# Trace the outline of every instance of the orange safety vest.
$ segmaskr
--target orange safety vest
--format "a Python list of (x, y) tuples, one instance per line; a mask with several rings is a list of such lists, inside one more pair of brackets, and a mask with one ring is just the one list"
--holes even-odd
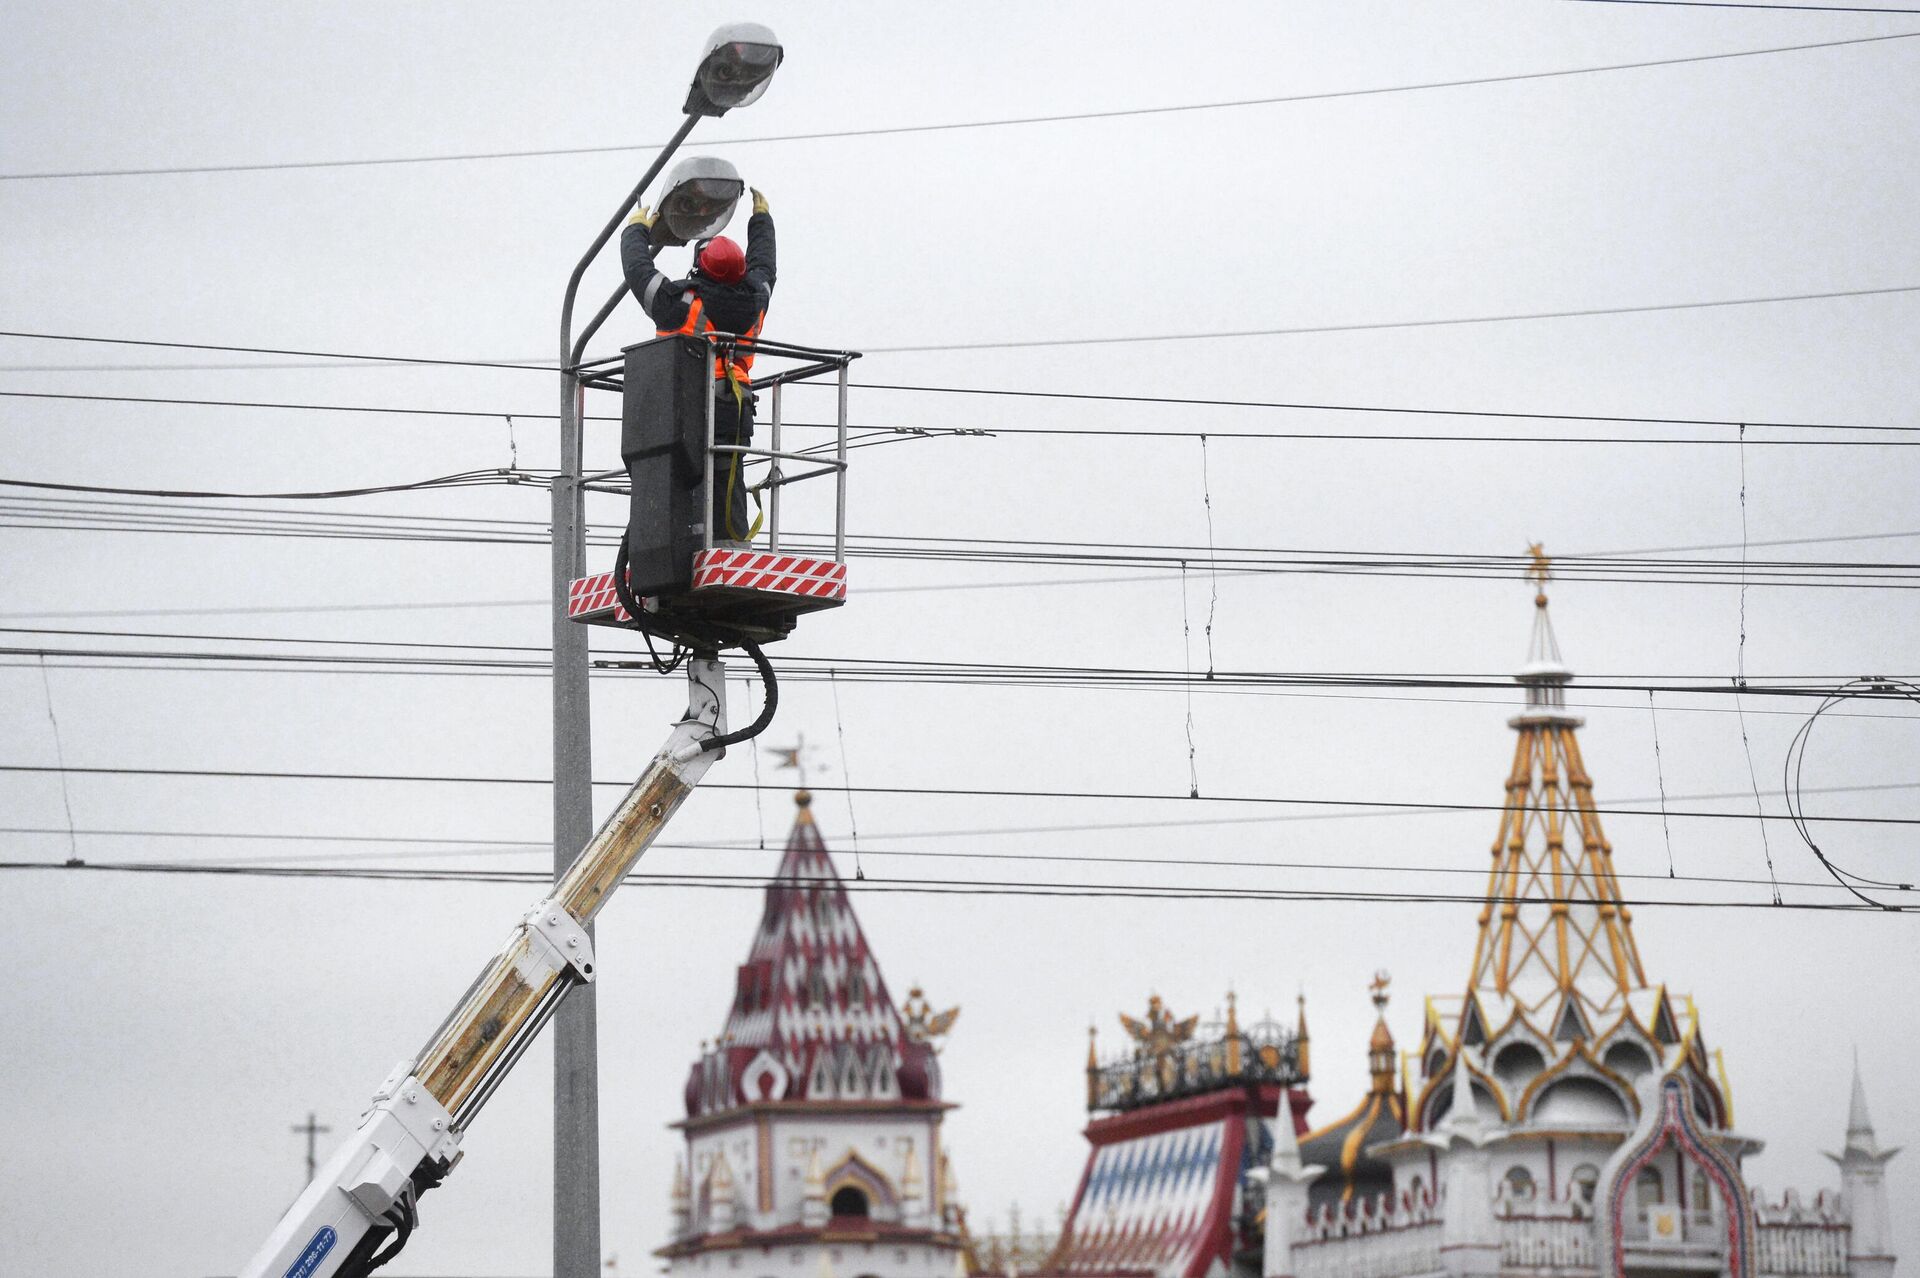
[[(739, 336), (749, 343), (744, 351), (736, 349), (732, 360), (716, 355), (714, 361), (713, 376), (716, 381), (729, 381), (741, 384), (750, 383), (753, 360), (751, 341), (758, 336), (764, 323), (765, 311), (761, 310), (748, 330)], [(657, 329), (657, 336), (701, 336), (718, 331), (712, 323), (704, 318), (702, 300), (696, 296), (690, 306), (688, 317), (677, 330)]]

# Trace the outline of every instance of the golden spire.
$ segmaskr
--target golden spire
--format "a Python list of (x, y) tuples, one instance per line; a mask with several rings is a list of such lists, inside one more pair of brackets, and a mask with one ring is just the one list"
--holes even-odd
[(1225, 1032), (1226, 1071), (1229, 1076), (1237, 1076), (1240, 1072), (1243, 1064), (1242, 1047), (1237, 1017), (1236, 996), (1230, 988), (1227, 994), (1227, 1009)]
[[(1582, 720), (1565, 712), (1564, 690), (1573, 675), (1561, 658), (1548, 616), (1545, 589), (1551, 562), (1537, 542), (1528, 549), (1533, 562), (1525, 575), (1535, 586), (1535, 622), (1527, 663), (1515, 678), (1527, 689), (1527, 707), (1509, 723), (1518, 733), (1499, 829), (1491, 850), (1492, 864), (1469, 990), (1517, 1001), (1522, 1011), (1552, 1020), (1535, 1028), (1554, 1037), (1590, 1037), (1623, 1003), (1626, 995), (1646, 984), (1613, 867), (1610, 847), (1601, 825), (1575, 733)], [(1577, 1005), (1572, 1013), (1561, 1009), (1570, 1000)]]
[(1096, 1107), (1098, 1096), (1099, 1065), (1096, 1048), (1097, 1026), (1091, 1023), (1088, 1030), (1089, 1038), (1087, 1065), (1087, 1103), (1090, 1110)]
[(1303, 1080), (1311, 1078), (1310, 1061), (1310, 1044), (1305, 1007), (1304, 991), (1300, 991), (1297, 996), (1298, 1009), (1297, 1032), (1298, 1052), (1297, 1056), (1298, 1070)]

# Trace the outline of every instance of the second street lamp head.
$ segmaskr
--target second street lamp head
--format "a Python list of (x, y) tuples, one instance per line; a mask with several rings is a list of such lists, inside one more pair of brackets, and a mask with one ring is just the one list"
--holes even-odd
[(756, 23), (736, 23), (719, 27), (709, 38), (684, 109), (689, 114), (718, 116), (733, 108), (751, 104), (763, 94), (785, 53), (771, 29)]
[(694, 156), (680, 161), (669, 174), (660, 199), (652, 239), (659, 245), (681, 245), (716, 234), (727, 225), (746, 186), (732, 163), (716, 157)]

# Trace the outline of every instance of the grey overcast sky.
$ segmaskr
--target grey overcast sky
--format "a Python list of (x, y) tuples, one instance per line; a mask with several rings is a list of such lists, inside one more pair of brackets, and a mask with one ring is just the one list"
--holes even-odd
[[(789, 58), (766, 98), (693, 135), (769, 196), (782, 269), (768, 336), (873, 351), (856, 366), (855, 422), (991, 433), (919, 439), (855, 454), (852, 532), (878, 537), (1512, 555), (1713, 547), (1713, 559), (1910, 564), (1920, 559), (1920, 435), (962, 397), (877, 387), (929, 385), (1347, 405), (1917, 427), (1920, 294), (1326, 333), (1274, 331), (1920, 287), (1920, 17), (1510, 0), (1285, 5), (89, 4), (16, 1), (0, 13), (0, 328), (47, 333), (441, 358), (549, 358), (565, 273), (676, 120), (704, 35), (727, 20), (773, 23)], [(392, 1062), (416, 1047), (534, 894), (532, 886), (5, 871), (0, 994), (0, 1269), (52, 1278), (231, 1273), (304, 1177), (291, 1127), (309, 1112), (344, 1132)], [(0, 763), (542, 777), (549, 769), (547, 686), (538, 670), (357, 672), (80, 659), (39, 649), (314, 651), (313, 640), (533, 645), (547, 642), (542, 546), (152, 531), (44, 492), (0, 489)], [(1475, 905), (876, 896), (855, 899), (896, 998), (913, 982), (963, 1011), (946, 1056), (949, 1144), (975, 1222), (1052, 1216), (1083, 1161), (1085, 1029), (1146, 1000), (1210, 1014), (1236, 990), (1245, 1013), (1306, 992), (1319, 1119), (1348, 1108), (1362, 1087), (1375, 969), (1392, 971), (1394, 1032), (1411, 1045), (1425, 995), (1458, 993), (1468, 975)], [(1498, 803), (1510, 753), (1507, 691), (1089, 690), (943, 683), (791, 682), (771, 741), (819, 743), (821, 785)], [(1523, 659), (1531, 609), (1519, 579), (855, 558), (851, 603), (810, 621), (775, 655), (1284, 672), (1480, 673), (1500, 677)], [(0, 477), (150, 489), (308, 491), (554, 462), (554, 378), (535, 372), (288, 360), (0, 337), (0, 390), (474, 410), (474, 418), (6, 398)], [(1477, 891), (1495, 815), (1140, 801), (822, 793), (818, 811), (844, 871), (872, 876), (1270, 888)], [(1837, 1149), (1856, 1049), (1884, 1144), (1916, 1144), (1918, 932), (1912, 916), (1646, 905), (1636, 932), (1652, 978), (1696, 997), (1708, 1043), (1724, 1050), (1740, 1127), (1768, 1147), (1748, 1165), (1769, 1196), (1836, 1183), (1819, 1150)], [(544, 786), (0, 773), (4, 858), (539, 868)], [(601, 917), (605, 1249), (634, 1274), (663, 1239), (684, 1070), (721, 1020), (761, 902), (756, 892), (634, 885)], [(1708, 585), (1563, 580), (1552, 589), (1566, 658), (1588, 683), (1917, 675), (1912, 585)], [(1603, 805), (1777, 814), (1788, 743), (1809, 702), (1575, 688)], [(548, 1057), (530, 1056), (469, 1140), (469, 1157), (425, 1205), (400, 1273), (526, 1278), (549, 1270)], [(1785, 822), (1617, 816), (1607, 820), (1630, 893), (1662, 901), (1844, 901)], [(1804, 776), (1823, 816), (1920, 818), (1912, 706), (1852, 707), (1820, 722)], [(659, 849), (645, 868), (746, 875), (771, 871), (792, 811), (789, 778), (759, 760), (769, 789), (702, 792), (670, 832), (730, 850)], [(262, 504), (280, 522), (360, 514), (530, 521), (536, 544), (546, 503), (529, 485)], [(596, 682), (596, 775), (630, 778), (662, 738), (682, 691), (668, 678)], [(1916, 867), (1912, 826), (1826, 823), (1821, 845), (1843, 866), (1908, 882)], [(34, 174), (623, 146), (617, 154), (64, 179)], [(872, 132), (1494, 79), (1494, 83), (1072, 121)], [(1604, 436), (1695, 444), (1227, 438), (1239, 432)], [(1901, 1251), (1920, 1264), (1920, 1152), (1891, 1165)], [(887, 852), (1205, 859), (1227, 866), (905, 858)], [(1500, 79), (1874, 37), (1898, 38), (1637, 69)], [(1207, 432), (1117, 441), (1014, 433), (1043, 427)], [(748, 751), (710, 775), (739, 788), (757, 776)], [(594, 462), (617, 465), (611, 426), (590, 435)], [(624, 307), (604, 349), (644, 335)], [(830, 401), (796, 396), (795, 417), (819, 421)], [(631, 656), (624, 636), (595, 637), (603, 655)]]

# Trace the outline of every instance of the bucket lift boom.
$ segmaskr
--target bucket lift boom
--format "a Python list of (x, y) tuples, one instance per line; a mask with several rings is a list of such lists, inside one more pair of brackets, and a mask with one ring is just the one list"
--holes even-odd
[[(714, 441), (708, 345), (699, 345), (699, 396), (659, 396), (658, 368), (672, 369), (685, 339), (666, 339), (624, 351), (621, 376), (608, 360), (576, 370), (582, 387), (623, 392), (625, 470), (585, 476), (588, 488), (618, 492), (623, 477), (633, 493), (629, 531), (652, 529), (656, 586), (642, 598), (624, 552), (611, 571), (573, 582), (567, 614), (575, 621), (637, 629), (684, 650), (689, 705), (665, 744), (552, 889), (524, 915), (424, 1048), (392, 1069), (353, 1134), (333, 1152), (248, 1263), (239, 1278), (362, 1278), (397, 1255), (417, 1224), (416, 1201), (457, 1165), (469, 1125), (572, 989), (595, 980), (595, 959), (587, 927), (726, 747), (755, 736), (769, 724), (778, 701), (772, 671), (758, 646), (790, 633), (799, 614), (841, 603), (845, 596), (846, 369), (856, 355), (757, 342), (757, 356), (789, 357), (796, 365), (753, 382), (772, 399), (769, 446), (719, 445)], [(767, 551), (716, 544), (710, 522), (716, 469), (765, 465), (765, 480), (754, 487), (771, 493)], [(826, 373), (837, 374), (838, 430), (831, 444), (796, 452), (782, 449), (782, 391), (787, 384)], [(801, 480), (830, 476), (835, 484), (833, 537), (803, 554), (781, 543), (782, 489)], [(766, 681), (768, 696), (755, 723), (727, 732), (723, 649), (744, 648)], [(733, 341), (721, 334), (694, 344)]]

